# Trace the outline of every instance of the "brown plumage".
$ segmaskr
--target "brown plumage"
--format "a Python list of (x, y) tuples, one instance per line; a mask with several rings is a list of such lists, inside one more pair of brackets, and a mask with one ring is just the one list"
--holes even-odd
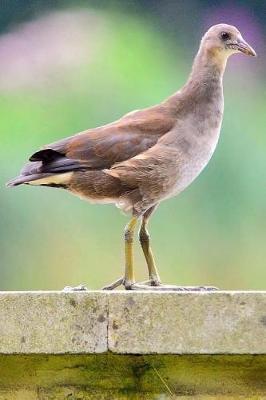
[[(113, 288), (122, 283), (129, 289), (155, 286), (160, 289), (162, 288), (150, 248), (148, 233), (146, 227), (149, 216), (161, 201), (181, 192), (196, 178), (209, 161), (215, 149), (219, 136), (223, 112), (223, 101), (222, 78), (228, 57), (234, 53), (240, 52), (250, 55), (255, 55), (254, 51), (243, 39), (239, 31), (233, 26), (221, 24), (212, 27), (203, 37), (199, 51), (195, 59), (190, 77), (182, 89), (158, 105), (142, 110), (132, 112), (111, 124), (88, 130), (46, 146), (31, 156), (30, 161), (22, 170), (20, 176), (9, 182), (9, 186), (24, 184), (58, 187), (64, 188), (81, 197), (93, 202), (114, 203), (125, 212), (130, 212), (133, 217), (126, 230), (126, 275), (107, 288)], [(136, 285), (133, 272), (132, 245), (134, 228), (139, 217), (143, 218), (140, 233), (140, 239), (148, 267), (150, 280), (148, 285)]]

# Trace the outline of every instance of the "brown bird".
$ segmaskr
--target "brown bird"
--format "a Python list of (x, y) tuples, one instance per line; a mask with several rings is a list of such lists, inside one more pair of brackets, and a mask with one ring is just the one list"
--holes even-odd
[[(125, 212), (130, 213), (132, 217), (125, 230), (125, 275), (104, 289), (112, 289), (122, 284), (127, 289), (170, 289), (183, 290), (178, 286), (162, 285), (152, 254), (147, 226), (150, 216), (161, 201), (179, 194), (194, 180), (208, 163), (217, 145), (222, 121), (224, 104), (222, 80), (227, 60), (234, 53), (242, 53), (252, 56), (257, 55), (234, 26), (220, 24), (211, 27), (202, 38), (199, 50), (194, 60), (192, 70), (187, 82), (182, 88), (160, 104), (146, 109), (134, 111), (124, 116), (119, 120), (104, 126), (88, 130), (46, 146), (32, 155), (18, 177), (9, 182), (8, 187), (23, 184), (47, 186), (65, 189), (82, 198), (97, 203), (113, 203)], [(134, 231), (140, 218), (139, 238), (148, 267), (149, 281), (138, 285), (135, 281), (133, 266), (133, 241)]]

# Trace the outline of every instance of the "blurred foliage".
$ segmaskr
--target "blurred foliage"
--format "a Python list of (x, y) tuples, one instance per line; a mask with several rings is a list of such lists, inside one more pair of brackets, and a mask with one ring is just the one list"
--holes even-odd
[[(159, 22), (145, 2), (137, 2), (139, 11), (130, 16), (131, 2), (123, 2), (122, 10), (118, 12), (118, 0), (97, 10), (92, 2), (80, 3), (84, 8), (68, 8), (71, 2), (47, 2), (44, 10), (44, 2), (10, 1), (7, 6), (16, 5), (18, 13), (1, 14), (0, 24), (9, 28), (9, 33), (3, 33), (0, 39), (0, 130), (1, 134), (0, 161), (1, 172), (0, 181), (0, 219), (1, 289), (59, 289), (67, 285), (85, 283), (91, 288), (98, 288), (120, 276), (123, 269), (123, 228), (127, 220), (114, 206), (90, 205), (61, 190), (45, 188), (20, 187), (14, 190), (7, 190), (4, 185), (7, 180), (16, 175), (28, 156), (42, 145), (82, 130), (112, 121), (128, 111), (157, 103), (179, 88), (187, 78), (195, 49), (206, 24), (206, 19), (200, 17), (191, 38), (190, 31), (191, 24), (183, 21), (179, 36), (173, 33), (179, 29), (177, 25), (173, 31)], [(209, 284), (228, 289), (264, 289), (266, 276), (265, 263), (266, 254), (265, 239), (266, 188), (265, 89), (265, 58), (249, 59), (240, 56), (230, 61), (225, 80), (225, 114), (221, 138), (216, 152), (208, 167), (190, 188), (178, 197), (164, 202), (155, 213), (150, 226), (154, 250), (163, 281), (185, 285)], [(244, 16), (251, 8), (253, 12), (242, 28), (252, 38), (251, 43), (259, 53), (262, 35), (261, 10), (257, 2), (246, 2)], [(136, 240), (136, 266), (138, 278), (146, 277), (145, 263)], [(208, 3), (193, 1), (194, 6), (201, 11), (201, 16), (210, 9)], [(164, 2), (151, 2), (158, 9)], [(35, 12), (27, 12), (30, 3)], [(15, 25), (18, 20), (24, 20), (23, 24)], [(54, 8), (55, 3), (60, 6), (60, 10)], [(210, 12), (207, 21), (212, 22)], [(51, 3), (54, 9), (48, 12)]]

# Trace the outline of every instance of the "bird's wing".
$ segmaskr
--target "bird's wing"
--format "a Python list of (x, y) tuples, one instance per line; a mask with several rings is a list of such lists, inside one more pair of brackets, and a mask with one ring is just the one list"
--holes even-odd
[(167, 109), (162, 106), (157, 106), (149, 109), (138, 111), (128, 114), (114, 123), (102, 127), (89, 130), (46, 146), (45, 148), (35, 153), (30, 157), (30, 161), (35, 162), (42, 162), (40, 172), (47, 173), (59, 173), (82, 168), (97, 169), (109, 168), (116, 163), (127, 160), (145, 151), (155, 145), (159, 139), (171, 129), (175, 121)]

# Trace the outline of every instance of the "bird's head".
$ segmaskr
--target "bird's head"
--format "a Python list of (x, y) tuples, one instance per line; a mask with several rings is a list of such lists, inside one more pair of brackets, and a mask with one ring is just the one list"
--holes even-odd
[(256, 56), (256, 52), (254, 50), (243, 38), (241, 34), (237, 28), (231, 25), (223, 24), (219, 24), (211, 27), (205, 34), (202, 39), (201, 46), (205, 48), (209, 53), (219, 58), (227, 59), (231, 55), (235, 53), (242, 53), (246, 55), (252, 56)]

